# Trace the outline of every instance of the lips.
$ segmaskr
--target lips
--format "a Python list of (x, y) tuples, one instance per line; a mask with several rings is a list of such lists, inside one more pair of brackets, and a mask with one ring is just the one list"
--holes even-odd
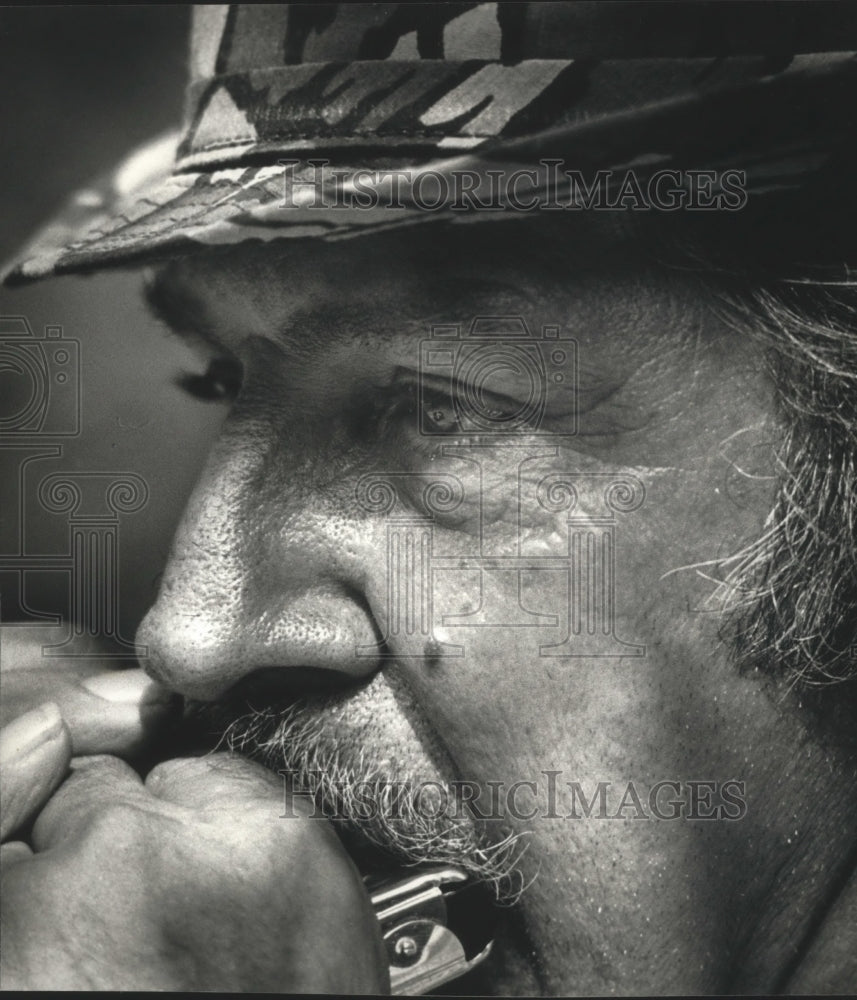
[[(405, 774), (421, 781), (448, 782), (446, 766), (443, 775), (436, 764), (437, 754), (426, 753), (423, 727), (428, 725), (423, 719), (414, 726), (409, 720), (419, 708), (408, 703), (409, 693), (394, 692), (386, 670), (365, 683), (318, 690), (319, 671), (307, 669), (317, 687), (309, 696), (304, 687), (299, 698), (283, 700), (282, 671), (258, 671), (231, 692), (231, 696), (216, 703), (187, 703), (184, 728), (197, 750), (222, 745), (225, 731), (250, 710), (262, 711), (272, 726), (287, 712), (300, 719), (314, 732), (317, 743), (317, 764), (326, 757), (341, 765), (362, 766), (364, 775)], [(531, 971), (531, 951), (518, 909), (492, 907), (488, 885), (480, 894), (486, 921), (495, 924), (495, 944), (490, 957), (481, 966), (434, 993), (501, 995), (541, 992)], [(382, 844), (369, 832), (369, 825), (352, 816), (347, 822), (336, 818), (339, 804), (320, 795), (317, 808), (320, 815), (332, 816), (334, 829), (363, 877), (371, 881), (421, 872), (425, 866), (395, 849), (386, 838)], [(290, 760), (287, 734), (280, 757), (263, 760), (274, 772), (284, 767), (293, 769), (294, 789), (298, 790), (308, 762)], [(260, 746), (247, 743), (238, 750), (260, 759)], [(450, 852), (442, 860), (456, 866), (458, 858)]]
[(186, 711), (187, 731), (194, 732), (197, 746), (203, 749), (225, 746), (252, 757), (283, 776), (287, 793), (310, 792), (318, 803), (318, 813), (332, 820), (363, 871), (386, 869), (391, 865), (431, 863), (459, 865), (476, 877), (492, 880), (498, 868), (487, 851), (470, 813), (456, 796), (452, 765), (441, 746), (428, 746), (432, 731), (408, 692), (393, 689), (395, 682), (387, 669), (366, 682), (327, 692), (320, 691), (287, 700), (272, 700), (275, 694), (283, 696), (276, 677), (289, 671), (258, 671), (218, 703), (189, 703)]

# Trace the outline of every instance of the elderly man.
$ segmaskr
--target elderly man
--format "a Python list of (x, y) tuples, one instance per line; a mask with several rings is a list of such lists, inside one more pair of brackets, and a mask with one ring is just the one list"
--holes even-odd
[[(450, 988), (497, 994), (845, 992), (857, 986), (854, 696), (857, 341), (853, 323), (853, 171), (855, 18), (836, 5), (571, 4), (206, 7), (195, 20), (188, 119), (170, 174), (155, 176), (151, 151), (126, 164), (109, 195), (90, 192), (29, 252), (10, 280), (154, 260), (145, 291), (156, 316), (201, 349), (202, 369), (184, 387), (232, 405), (178, 529), (158, 597), (138, 632), (152, 686), (135, 670), (69, 683), (5, 729), (3, 919), (5, 986), (421, 993), (465, 972)], [(158, 727), (171, 692), (184, 696), (184, 721), (144, 764), (133, 752), (144, 724)], [(20, 706), (49, 697), (22, 671)]]

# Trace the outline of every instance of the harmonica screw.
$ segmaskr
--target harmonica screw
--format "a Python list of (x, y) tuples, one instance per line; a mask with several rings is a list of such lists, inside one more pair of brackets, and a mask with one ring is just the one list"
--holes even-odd
[(394, 949), (396, 954), (401, 957), (412, 957), (417, 954), (419, 948), (418, 944), (414, 938), (409, 936), (402, 936), (395, 942)]

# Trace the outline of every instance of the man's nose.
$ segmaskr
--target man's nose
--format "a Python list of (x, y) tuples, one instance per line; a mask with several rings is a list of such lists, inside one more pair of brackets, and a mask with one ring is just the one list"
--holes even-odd
[(331, 457), (309, 447), (302, 456), (281, 444), (282, 430), (273, 419), (251, 418), (237, 410), (227, 420), (177, 530), (156, 603), (141, 624), (137, 640), (148, 647), (147, 669), (166, 685), (188, 696), (205, 700), (217, 698), (243, 677), (262, 668), (280, 668), (284, 687), (303, 673), (293, 668), (315, 668), (362, 676), (376, 669), (377, 660), (358, 655), (358, 647), (373, 646), (378, 634), (367, 604), (362, 598), (366, 528), (348, 516), (349, 486), (343, 481), (331, 481)]

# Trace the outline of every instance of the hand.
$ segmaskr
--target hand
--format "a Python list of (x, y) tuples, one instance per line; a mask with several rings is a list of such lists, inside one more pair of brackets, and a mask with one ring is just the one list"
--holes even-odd
[(2, 867), (3, 987), (34, 989), (132, 989), (358, 993), (390, 991), (379, 927), (358, 873), (327, 822), (314, 818), (283, 818), (283, 788), (277, 775), (241, 757), (219, 753), (210, 757), (168, 761), (154, 768), (144, 783), (126, 763), (109, 756), (75, 759), (71, 775), (55, 793), (33, 826), (33, 856), (19, 855)]
[(165, 722), (178, 713), (180, 699), (150, 679), (138, 667), (129, 668), (127, 661), (110, 660), (112, 649), (94, 639), (76, 644), (74, 654), (59, 657), (43, 655), (43, 647), (61, 642), (66, 634), (66, 628), (51, 626), (41, 627), (1, 626), (0, 631), (0, 669), (2, 676), (0, 687), (0, 726), (4, 727), (27, 712), (47, 702), (53, 702), (58, 706), (68, 729), (74, 755), (109, 753), (132, 758), (156, 737), (161, 738)]
[[(32, 828), (32, 847), (19, 840), (0, 847), (3, 952), (2, 989), (213, 989), (348, 992), (387, 992), (390, 985), (378, 927), (360, 878), (329, 826), (318, 819), (281, 819), (283, 791), (277, 776), (242, 758), (221, 755), (162, 763), (143, 782), (130, 767), (111, 756), (72, 759), (72, 754), (120, 753), (131, 757), (155, 735), (172, 707), (169, 695), (138, 670), (105, 671), (104, 659), (49, 660), (41, 656), (41, 646), (56, 639), (43, 630), (0, 629), (4, 729), (0, 733), (0, 782), (3, 791), (2, 840), (29, 822), (71, 770)], [(48, 696), (55, 702), (33, 707)]]
[[(111, 753), (131, 757), (143, 750), (179, 707), (179, 700), (136, 668), (107, 670), (109, 651), (92, 640), (73, 657), (43, 657), (41, 647), (61, 641), (65, 629), (0, 626), (0, 695), (0, 788), (3, 792), (0, 831), (3, 840), (27, 823), (66, 774), (72, 754)], [(25, 845), (3, 845), (3, 856), (21, 851)]]

